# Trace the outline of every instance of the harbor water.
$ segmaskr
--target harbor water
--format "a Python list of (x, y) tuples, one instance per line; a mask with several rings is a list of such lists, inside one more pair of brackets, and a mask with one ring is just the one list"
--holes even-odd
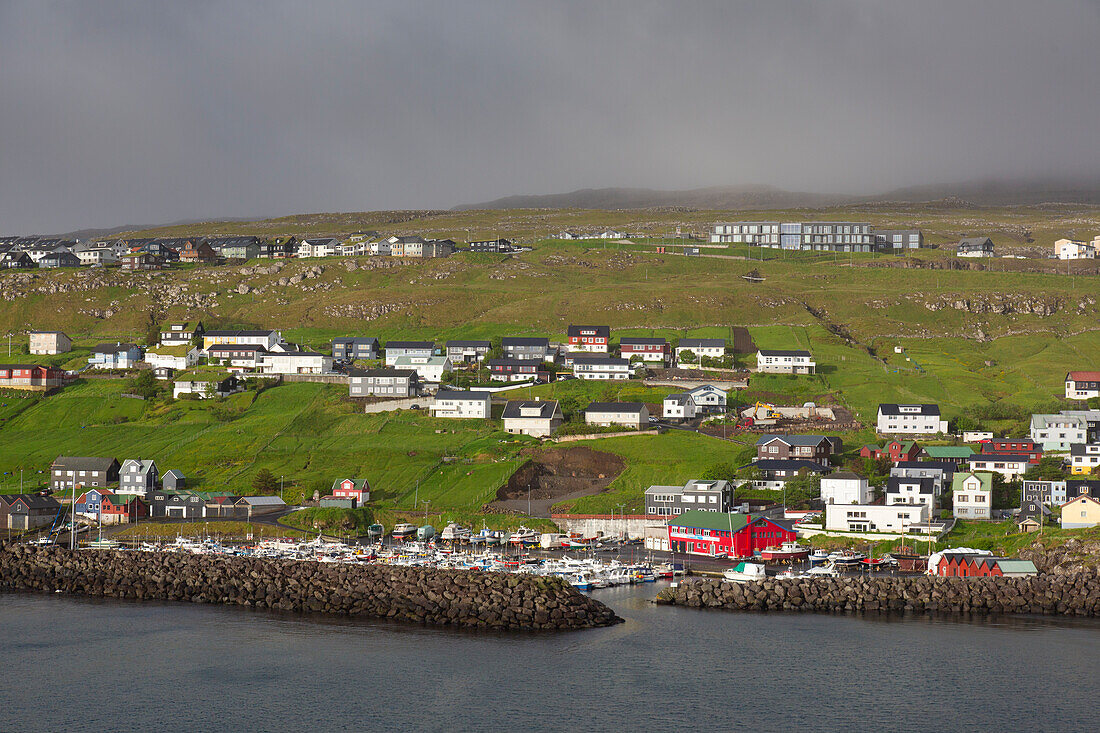
[(612, 606), (627, 622), (614, 627), (573, 633), (478, 633), (354, 620), (295, 616), (203, 605), (136, 603), (59, 596), (0, 594), (0, 658), (7, 669), (0, 691), (0, 731), (203, 731), (370, 730), (381, 725), (408, 730), (694, 730), (717, 729), (857, 731), (1094, 730), (1100, 633), (1098, 621), (1020, 617), (979, 619), (729, 613), (654, 606), (650, 601), (664, 583), (596, 590), (593, 595)]

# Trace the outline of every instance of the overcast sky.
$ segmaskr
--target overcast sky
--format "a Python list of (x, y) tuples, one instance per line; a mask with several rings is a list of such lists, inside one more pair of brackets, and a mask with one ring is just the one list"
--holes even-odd
[(64, 2), (0, 0), (0, 234), (38, 233), (194, 218), (451, 206), (509, 195), (609, 186), (681, 188), (761, 182), (795, 190), (870, 194), (897, 186), (978, 178), (1100, 173), (1100, 5), (1097, 1), (833, 0), (730, 2), (549, 2), (450, 0), (442, 2), (215, 2)]

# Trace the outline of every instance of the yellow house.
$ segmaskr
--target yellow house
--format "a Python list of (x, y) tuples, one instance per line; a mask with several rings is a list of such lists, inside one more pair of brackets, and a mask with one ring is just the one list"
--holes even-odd
[(1064, 529), (1092, 527), (1100, 524), (1100, 501), (1090, 496), (1083, 494), (1062, 505), (1061, 512), (1061, 527)]

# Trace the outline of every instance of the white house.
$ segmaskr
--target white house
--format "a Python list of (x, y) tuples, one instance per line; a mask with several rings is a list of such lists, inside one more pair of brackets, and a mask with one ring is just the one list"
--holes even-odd
[(879, 404), (876, 429), (879, 434), (933, 435), (948, 432), (948, 421), (941, 419), (939, 406), (935, 404)]
[(339, 240), (334, 238), (312, 238), (310, 239), (304, 239), (300, 241), (296, 255), (299, 258), (331, 257), (336, 255), (337, 249), (340, 244)]
[(315, 352), (292, 350), (283, 352), (271, 352), (263, 354), (261, 358), (261, 371), (265, 374), (283, 374), (287, 375), (302, 374), (310, 374), (317, 375), (331, 373), (334, 365), (331, 356)]
[(369, 254), (373, 256), (390, 256), (392, 252), (392, 246), (390, 242), (386, 240), (375, 242), (371, 242), (369, 245)]
[(681, 393), (677, 394), (670, 394), (664, 399), (662, 408), (662, 416), (666, 419), (687, 420), (693, 419), (697, 413), (697, 408), (693, 398), (689, 393)]
[(991, 519), (992, 491), (992, 473), (983, 473), (965, 472), (955, 474), (953, 479), (952, 492), (953, 512), (955, 517), (962, 519)]
[(892, 476), (888, 479), (885, 495), (885, 505), (912, 505), (919, 504), (927, 506), (930, 514), (933, 512), (935, 500), (935, 481), (931, 478), (912, 478)]
[(631, 375), (631, 369), (630, 362), (626, 359), (602, 356), (575, 356), (573, 360), (573, 371), (575, 376), (580, 379), (593, 380), (628, 380)]
[(173, 381), (173, 397), (178, 398), (186, 394), (195, 394), (201, 399), (226, 396), (243, 390), (236, 376), (226, 373), (217, 373), (200, 371), (193, 373), (189, 372), (177, 376)]
[(644, 403), (636, 402), (591, 402), (585, 410), (585, 422), (590, 425), (605, 426), (617, 425), (637, 429), (648, 427), (649, 413)]
[(822, 477), (820, 481), (820, 494), (823, 504), (870, 504), (873, 500), (873, 492), (867, 479), (852, 472), (846, 471), (840, 471)]
[(439, 383), (442, 379), (444, 373), (453, 371), (453, 366), (449, 358), (445, 356), (403, 356), (397, 358), (394, 363), (394, 369), (411, 369), (416, 371), (421, 381), (426, 382)]
[(436, 394), (429, 410), (433, 416), (447, 418), (467, 418), (488, 419), (491, 415), (491, 396), (490, 392), (474, 391), (460, 391), (440, 390)]
[(727, 406), (727, 392), (712, 385), (701, 385), (688, 391), (687, 394), (691, 396), (696, 405), (698, 413), (706, 414), (725, 414)]
[(724, 356), (726, 344), (725, 339), (684, 338), (679, 341), (675, 351), (677, 363), (681, 361), (681, 356), (683, 352), (688, 351), (695, 355), (697, 361), (703, 357), (719, 358)]
[(504, 430), (509, 433), (527, 435), (537, 437), (549, 437), (563, 424), (563, 415), (558, 402), (553, 400), (542, 401), (537, 399), (533, 401), (508, 401), (502, 414), (502, 419)]
[(825, 506), (825, 530), (832, 531), (905, 533), (913, 524), (925, 523), (929, 518), (929, 511), (927, 505), (921, 504), (912, 505), (842, 504), (837, 503)]
[(1070, 450), (1072, 445), (1086, 443), (1088, 439), (1089, 428), (1087, 420), (1082, 416), (1062, 414), (1032, 414), (1030, 423), (1029, 436), (1033, 441), (1041, 444), (1044, 450), (1065, 451)]
[(274, 349), (278, 345), (285, 342), (280, 332), (269, 330), (213, 330), (203, 332), (203, 349), (208, 350), (211, 346), (220, 345), (256, 345), (268, 350)]
[(79, 259), (82, 266), (103, 266), (116, 263), (119, 258), (112, 249), (95, 247), (95, 248), (84, 249), (73, 251)]
[(770, 350), (760, 349), (757, 354), (757, 371), (765, 373), (798, 374), (815, 374), (816, 364), (810, 352), (803, 350)]
[(1081, 241), (1066, 239), (1060, 239), (1053, 243), (1058, 260), (1096, 259), (1096, 247), (1092, 244)]
[(1029, 457), (1025, 455), (1009, 454), (980, 453), (971, 455), (968, 461), (970, 471), (986, 471), (1000, 474), (1009, 480), (1023, 475), (1030, 467)]
[(1094, 371), (1075, 371), (1067, 373), (1065, 381), (1065, 395), (1066, 399), (1085, 400), (1100, 396), (1100, 372)]
[(153, 347), (145, 352), (145, 360), (152, 368), (168, 368), (178, 370), (183, 370), (197, 363), (199, 358), (199, 351), (197, 347), (186, 345), (181, 346), (161, 346)]

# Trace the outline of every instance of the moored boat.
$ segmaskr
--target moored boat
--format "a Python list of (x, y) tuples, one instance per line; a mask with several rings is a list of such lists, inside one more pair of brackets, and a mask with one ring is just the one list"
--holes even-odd
[(810, 552), (809, 548), (800, 545), (796, 542), (789, 542), (784, 542), (778, 547), (769, 547), (761, 551), (760, 555), (763, 560), (768, 561), (789, 561), (805, 559), (809, 556)]
[(431, 539), (435, 536), (435, 528), (428, 524), (425, 524), (417, 529), (416, 533), (419, 540), (423, 541), (427, 541)]
[(404, 540), (410, 538), (417, 532), (417, 528), (415, 525), (408, 523), (400, 523), (395, 525), (393, 530), (392, 535), (395, 540)]
[(735, 566), (724, 571), (723, 576), (724, 580), (731, 582), (742, 583), (764, 580), (766, 577), (766, 570), (763, 564), (751, 562), (740, 562)]

